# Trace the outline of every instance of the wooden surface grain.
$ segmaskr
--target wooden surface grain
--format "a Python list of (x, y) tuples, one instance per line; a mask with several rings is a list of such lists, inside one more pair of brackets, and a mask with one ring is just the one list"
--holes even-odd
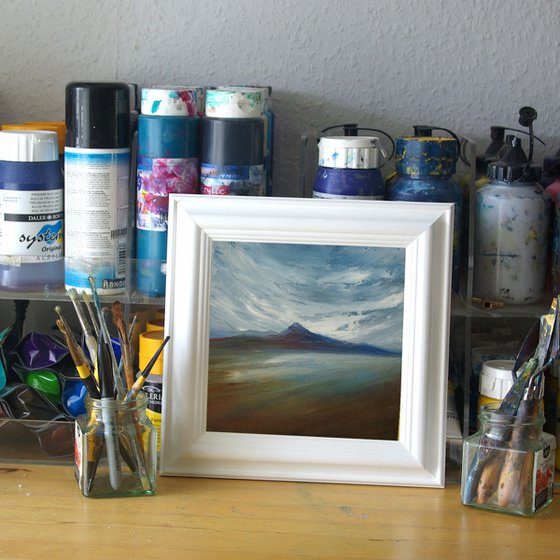
[(69, 466), (0, 464), (0, 556), (3, 560), (72, 558), (77, 559), (213, 559), (406, 559), (519, 558), (556, 557), (560, 548), (560, 507), (558, 492), (549, 508), (534, 518), (523, 518), (478, 510), (460, 505), (459, 486), (450, 484), (445, 490), (435, 489), (169, 477), (159, 477), (157, 495), (152, 497), (94, 499), (82, 497), (74, 478), (73, 469)]

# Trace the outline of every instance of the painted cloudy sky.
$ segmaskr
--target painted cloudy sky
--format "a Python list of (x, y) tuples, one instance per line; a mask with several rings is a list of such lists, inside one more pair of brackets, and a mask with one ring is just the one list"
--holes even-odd
[(211, 337), (231, 336), (247, 331), (280, 332), (296, 321), (313, 332), (350, 342), (364, 342), (394, 350), (401, 349), (405, 249), (362, 247), (226, 242), (214, 242), (211, 308)]

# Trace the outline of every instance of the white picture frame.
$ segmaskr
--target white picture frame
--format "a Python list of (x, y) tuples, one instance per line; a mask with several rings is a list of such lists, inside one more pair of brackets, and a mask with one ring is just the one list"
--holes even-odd
[[(444, 487), (445, 435), (453, 218), (453, 204), (350, 200), (170, 195), (169, 216), (165, 332), (172, 337), (165, 351), (161, 450), (159, 469), (161, 475), (434, 487)], [(209, 316), (212, 272), (212, 246), (219, 241), (350, 246), (396, 247), (405, 249), (404, 293), (399, 431), (396, 441), (221, 432), (206, 431), (206, 414), (208, 380)]]

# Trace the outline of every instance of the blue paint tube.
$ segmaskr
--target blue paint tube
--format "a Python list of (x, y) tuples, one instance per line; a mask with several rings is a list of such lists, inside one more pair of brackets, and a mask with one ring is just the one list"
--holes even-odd
[(66, 87), (65, 198), (65, 286), (90, 292), (89, 275), (96, 277), (98, 294), (107, 295), (122, 293), (125, 289), (128, 228), (130, 159), (130, 87), (124, 83), (98, 82), (71, 82)]
[(168, 205), (168, 196), (173, 193), (194, 194), (199, 193), (199, 135), (200, 119), (197, 114), (198, 110), (197, 95), (199, 88), (186, 89), (178, 86), (143, 88), (141, 111), (138, 120), (137, 206), (136, 215), (136, 287), (140, 292), (156, 297), (165, 296)]
[(61, 168), (59, 163), (57, 133), (52, 131), (17, 131), (0, 131), (0, 288), (4, 290), (23, 291), (42, 290), (61, 286), (63, 279), (63, 181)]

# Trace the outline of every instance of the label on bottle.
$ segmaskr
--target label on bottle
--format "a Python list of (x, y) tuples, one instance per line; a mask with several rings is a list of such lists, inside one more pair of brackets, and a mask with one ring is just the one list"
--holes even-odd
[(138, 229), (154, 231), (167, 231), (168, 207), (168, 195), (172, 193), (195, 194), (199, 192), (199, 163), (198, 158), (152, 158), (139, 156), (137, 168), (137, 203), (136, 224)]
[(264, 165), (214, 165), (202, 162), (200, 174), (201, 193), (211, 195), (261, 196), (265, 195), (265, 186)]
[(143, 385), (142, 389), (147, 395), (148, 401), (147, 406), (146, 415), (155, 427), (157, 432), (157, 451), (160, 452), (161, 440), (162, 405), (162, 376), (153, 375)]
[(93, 275), (96, 280), (97, 291), (101, 294), (110, 294), (122, 292), (125, 286), (130, 153), (130, 149), (87, 149), (66, 147), (65, 152), (65, 243), (66, 255), (65, 282), (66, 286), (90, 290), (88, 276)]
[(554, 483), (554, 472), (555, 452), (554, 437), (544, 433), (541, 439), (543, 443), (542, 449), (535, 453), (532, 484), (533, 486), (533, 511), (535, 512), (547, 504), (552, 498)]
[(0, 190), (0, 254), (21, 257), (21, 262), (32, 263), (59, 260), (63, 257), (63, 188), (44, 190), (11, 190), (6, 188)]

